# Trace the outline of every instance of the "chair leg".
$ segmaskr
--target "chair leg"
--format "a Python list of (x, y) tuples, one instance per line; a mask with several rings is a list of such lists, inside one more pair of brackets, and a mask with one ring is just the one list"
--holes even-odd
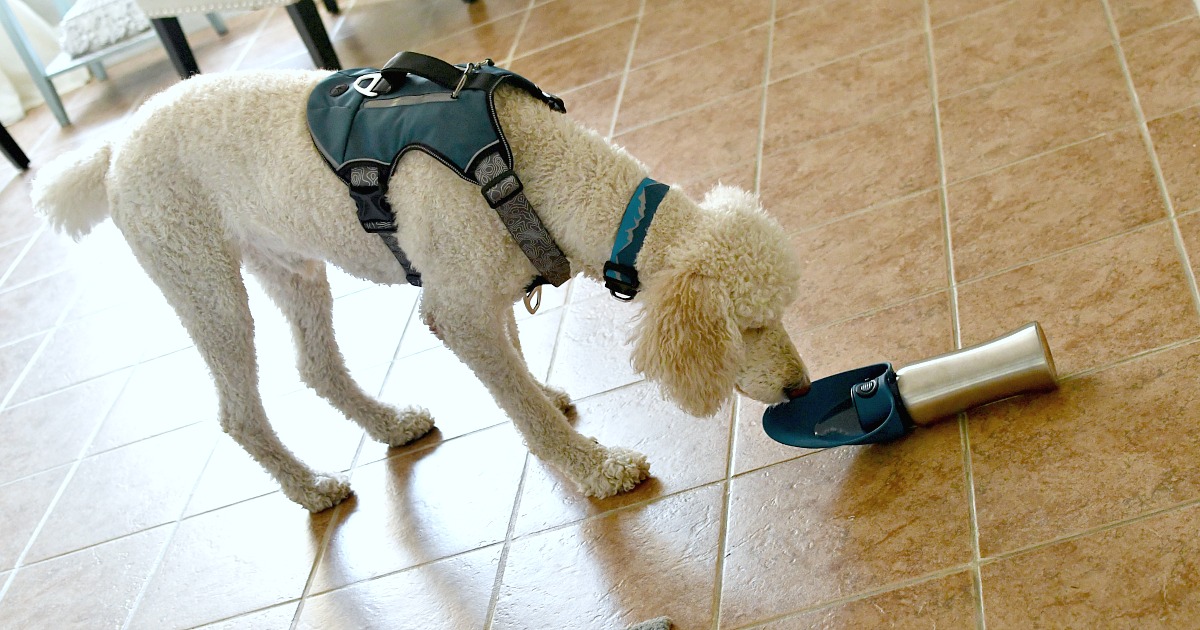
[(206, 16), (208, 21), (216, 33), (220, 36), (225, 36), (228, 32), (228, 28), (220, 15), (213, 13), (208, 13)]
[(323, 0), (324, 5), (327, 11), (331, 14), (336, 15), (340, 14), (340, 8), (338, 4), (337, 0)]
[(99, 81), (104, 81), (108, 79), (108, 76), (105, 67), (101, 61), (94, 61), (88, 64), (89, 70), (94, 78)]
[(0, 126), (0, 148), (8, 159), (20, 170), (27, 170), (29, 166), (29, 159), (14, 139), (4, 127)]
[(313, 0), (301, 0), (287, 6), (286, 9), (310, 54), (316, 67), (324, 69), (341, 70), (341, 65)]
[(151, 22), (171, 61), (182, 79), (186, 79), (201, 72), (177, 18), (173, 17), (166, 18), (153, 18)]
[(0, 0), (0, 22), (36, 86), (42, 95), (48, 107), (62, 127), (68, 126), (70, 122), (58, 93), (49, 78), (45, 73), (45, 68), (41, 61), (34, 52), (32, 45), (7, 2)]

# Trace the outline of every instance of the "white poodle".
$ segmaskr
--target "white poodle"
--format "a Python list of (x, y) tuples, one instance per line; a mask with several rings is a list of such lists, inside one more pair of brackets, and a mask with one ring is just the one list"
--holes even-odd
[[(148, 100), (121, 137), (100, 147), (66, 154), (42, 168), (33, 186), (33, 206), (61, 230), (78, 239), (110, 215), (142, 265), (176, 311), (208, 365), (219, 393), (221, 426), (280, 483), (285, 495), (313, 512), (335, 505), (351, 492), (345, 477), (311, 470), (280, 442), (268, 422), (260, 397), (251, 318), (240, 267), (253, 271), (292, 324), (302, 379), (375, 439), (399, 447), (429, 432), (433, 420), (423, 408), (396, 408), (370, 397), (350, 378), (334, 338), (325, 261), (373, 283), (405, 284), (405, 273), (378, 237), (363, 231), (345, 185), (330, 171), (310, 140), (304, 108), (311, 88), (329, 73), (317, 71), (276, 71), (202, 75), (183, 82)], [(781, 227), (763, 213), (752, 194), (718, 186), (698, 205), (672, 188), (662, 203), (635, 264), (643, 282), (632, 363), (686, 411), (703, 416), (714, 414), (735, 390), (771, 405), (807, 389), (809, 382), (803, 363), (780, 322), (782, 312), (796, 297), (797, 265)], [(588, 495), (602, 498), (630, 489), (649, 475), (645, 456), (580, 435), (568, 422), (575, 409), (567, 395), (535, 381), (522, 359), (512, 308), (536, 272), (477, 188), (422, 152), (408, 153), (390, 183), (389, 202), (397, 215), (399, 244), (424, 278), (421, 313), (453, 352), (474, 371), (515, 424), (532, 453), (553, 465)], [(524, 93), (503, 85), (496, 93), (497, 108), (528, 198), (576, 272), (600, 280), (627, 200), (648, 172), (636, 159)]]

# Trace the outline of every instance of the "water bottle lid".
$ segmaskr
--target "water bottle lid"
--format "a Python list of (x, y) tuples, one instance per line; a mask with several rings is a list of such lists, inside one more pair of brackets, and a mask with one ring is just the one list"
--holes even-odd
[(913, 426), (897, 390), (895, 372), (890, 363), (881, 363), (844, 372), (815, 381), (806, 395), (767, 409), (763, 417), (764, 429), (769, 437), (785, 445), (809, 448), (820, 448), (891, 441), (906, 434)]

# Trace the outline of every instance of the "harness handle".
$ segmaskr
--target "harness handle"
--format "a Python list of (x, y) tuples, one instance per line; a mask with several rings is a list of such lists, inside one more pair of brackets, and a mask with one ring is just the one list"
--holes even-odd
[[(392, 86), (398, 86), (411, 74), (427, 79), (449, 90), (461, 89), (463, 83), (467, 73), (464, 69), (433, 57), (410, 51), (405, 51), (394, 56), (380, 71), (386, 81)], [(489, 60), (487, 64), (492, 65)]]
[[(398, 86), (411, 74), (433, 82), (457, 95), (463, 88), (484, 89), (500, 79), (496, 74), (473, 72), (468, 65), (466, 69), (427, 55), (410, 51), (403, 51), (394, 56), (380, 71), (385, 83), (378, 86), (380, 92), (385, 93)], [(513, 85), (522, 89), (545, 103), (553, 110), (560, 113), (566, 113), (565, 103), (560, 97), (543, 91), (531, 82), (517, 75), (503, 77)], [(475, 67), (495, 65), (490, 58)]]

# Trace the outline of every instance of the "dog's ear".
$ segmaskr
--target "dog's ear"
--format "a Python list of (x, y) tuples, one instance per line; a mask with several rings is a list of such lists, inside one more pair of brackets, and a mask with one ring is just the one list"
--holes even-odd
[(645, 287), (641, 297), (645, 300), (642, 313), (635, 329), (633, 367), (662, 387), (665, 393), (687, 412), (699, 416), (711, 416), (732, 394), (741, 359), (740, 333), (732, 319), (729, 297), (720, 290), (716, 279), (691, 273), (678, 273)]

